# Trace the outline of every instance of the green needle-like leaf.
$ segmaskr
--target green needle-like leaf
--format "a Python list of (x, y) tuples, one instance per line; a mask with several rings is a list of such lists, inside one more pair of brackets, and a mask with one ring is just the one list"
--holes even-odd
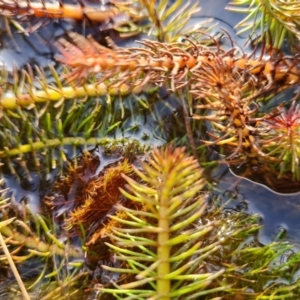
[(249, 14), (235, 26), (240, 29), (238, 33), (239, 34), (249, 31), (253, 34), (259, 27), (260, 40), (263, 40), (270, 46), (280, 49), (285, 39), (288, 38), (290, 44), (296, 40), (300, 40), (299, 28), (300, 12), (300, 1), (288, 0), (289, 1), (267, 0), (234, 0), (227, 5), (227, 9), (236, 12)]

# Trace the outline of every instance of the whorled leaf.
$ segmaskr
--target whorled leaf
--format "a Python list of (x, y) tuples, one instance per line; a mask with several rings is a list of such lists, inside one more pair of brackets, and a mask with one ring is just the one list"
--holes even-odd
[[(107, 293), (127, 295), (128, 299), (174, 299), (182, 294), (187, 294), (206, 286), (219, 276), (223, 271), (212, 274), (196, 274), (195, 266), (200, 265), (203, 258), (202, 254), (201, 244), (198, 239), (204, 236), (214, 228), (214, 222), (195, 228), (191, 226), (202, 214), (205, 209), (204, 196), (200, 192), (204, 184), (202, 177), (202, 172), (197, 162), (191, 157), (185, 157), (184, 148), (178, 148), (174, 150), (170, 146), (163, 150), (155, 149), (147, 162), (141, 162), (144, 173), (135, 168), (134, 170), (144, 183), (139, 183), (128, 177), (124, 176), (129, 185), (127, 191), (122, 190), (123, 194), (129, 199), (143, 206), (143, 210), (137, 211), (118, 205), (118, 210), (127, 214), (127, 219), (119, 219), (115, 216), (111, 218), (116, 219), (124, 226), (117, 228), (111, 228), (113, 233), (108, 235), (114, 243), (109, 245), (117, 252), (117, 259), (128, 262), (137, 280), (118, 287), (114, 290), (103, 289)], [(137, 294), (134, 298), (128, 297), (131, 293)], [(213, 252), (217, 247), (212, 247), (208, 252)], [(116, 270), (126, 274), (126, 269)], [(183, 261), (190, 261), (186, 264), (182, 264)], [(105, 269), (113, 270), (105, 265)], [(142, 290), (134, 290), (142, 286)], [(193, 281), (197, 277), (197, 284)], [(188, 243), (189, 249), (185, 248)]]
[(202, 25), (209, 23), (209, 20), (204, 23), (198, 23), (198, 25), (193, 28), (186, 28), (186, 26), (193, 15), (200, 11), (200, 8), (197, 3), (192, 4), (191, 2), (184, 3), (184, 0), (176, 0), (172, 4), (167, 0), (150, 1), (146, 0), (140, 0), (140, 3), (147, 9), (150, 21), (154, 25), (152, 25), (148, 34), (156, 36), (159, 41), (164, 42), (174, 42), (186, 34), (191, 34), (202, 26), (203, 30), (207, 32), (211, 29), (209, 28), (204, 29)]
[[(215, 297), (224, 297), (224, 299), (236, 299), (233, 297), (259, 297), (259, 299), (272, 299), (272, 295), (284, 295), (282, 299), (294, 299), (288, 297), (290, 291), (297, 295), (297, 279), (288, 277), (281, 272), (288, 264), (289, 268), (293, 262), (276, 264), (281, 255), (292, 247), (287, 243), (274, 243), (264, 246), (259, 243), (257, 236), (259, 216), (224, 211), (219, 208), (212, 210), (205, 200), (205, 194), (201, 191), (204, 183), (201, 170), (193, 158), (185, 156), (183, 148), (173, 150), (170, 146), (165, 149), (155, 149), (146, 162), (141, 162), (141, 169), (133, 168), (141, 180), (136, 181), (124, 175), (128, 185), (127, 189), (121, 191), (131, 203), (116, 206), (117, 213), (111, 216), (112, 221), (106, 231), (102, 231), (110, 240), (108, 245), (115, 255), (116, 262), (113, 267), (106, 265), (102, 266), (105, 271), (115, 274), (110, 284), (101, 289), (103, 294), (113, 294), (116, 299), (165, 299), (211, 299)], [(276, 276), (281, 276), (289, 285), (275, 283)], [(274, 289), (265, 288), (269, 285), (274, 284)]]
[(294, 100), (288, 109), (280, 106), (272, 113), (266, 116), (259, 125), (261, 129), (260, 136), (261, 147), (266, 154), (277, 159), (274, 163), (270, 164), (270, 169), (279, 170), (278, 175), (279, 178), (285, 175), (292, 174), (293, 180), (298, 181), (300, 180), (300, 168), (299, 164), (300, 154), (300, 146), (299, 142), (300, 130), (300, 105)]
[[(112, 86), (106, 88), (101, 92), (97, 87), (107, 85), (99, 83), (92, 79), (82, 86), (71, 83), (67, 84), (60, 79), (58, 74), (52, 66), (47, 70), (27, 68), (28, 70), (15, 71), (11, 75), (2, 67), (0, 79), (2, 90), (0, 98), (0, 159), (4, 166), (6, 172), (9, 168), (10, 173), (17, 174), (20, 166), (25, 177), (29, 176), (28, 164), (30, 160), (31, 169), (40, 169), (40, 165), (44, 165), (47, 174), (58, 165), (62, 165), (67, 159), (75, 156), (79, 149), (95, 146), (108, 143), (114, 138), (119, 138), (130, 133), (146, 141), (151, 138), (148, 130), (141, 130), (141, 126), (145, 121), (145, 117), (151, 119), (152, 126), (154, 119), (159, 116), (149, 108), (160, 99), (153, 93), (122, 97), (122, 87), (117, 88)], [(15, 157), (18, 157), (17, 167), (15, 163)]]
[(229, 3), (227, 7), (228, 10), (240, 13), (244, 13), (248, 15), (240, 22), (236, 26), (236, 28), (242, 28), (238, 31), (238, 35), (245, 32), (255, 33), (258, 32), (261, 40), (265, 41), (268, 45), (280, 49), (286, 37), (290, 37), (289, 41), (290, 43), (294, 40), (300, 40), (299, 28), (300, 20), (300, 1), (288, 0), (289, 1), (266, 0), (235, 0)]

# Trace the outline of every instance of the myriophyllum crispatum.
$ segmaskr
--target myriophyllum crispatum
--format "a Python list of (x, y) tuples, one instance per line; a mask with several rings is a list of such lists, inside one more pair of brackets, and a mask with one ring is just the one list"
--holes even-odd
[(288, 37), (290, 43), (296, 40), (300, 40), (299, 28), (300, 14), (300, 1), (288, 0), (284, 1), (270, 0), (234, 0), (228, 4), (227, 9), (233, 11), (247, 14), (247, 16), (240, 22), (236, 25), (236, 28), (241, 28), (238, 33), (239, 34), (249, 31), (255, 37), (254, 33), (259, 33), (259, 40), (265, 41), (267, 45), (279, 49), (282, 45), (286, 37)]
[(280, 177), (284, 174), (292, 174), (293, 179), (298, 181), (300, 178), (299, 162), (300, 154), (300, 146), (299, 142), (300, 130), (300, 105), (293, 101), (289, 109), (280, 106), (263, 121), (258, 125), (261, 129), (260, 137), (260, 141), (262, 149), (268, 157), (273, 157), (277, 159), (272, 165), (276, 171), (278, 169), (278, 177)]
[(120, 218), (118, 214), (110, 217), (118, 224), (110, 228), (110, 233), (106, 233), (112, 242), (108, 244), (116, 254), (115, 258), (121, 262), (121, 268), (116, 268), (103, 265), (104, 270), (135, 276), (121, 285), (114, 283), (115, 289), (104, 288), (103, 292), (112, 294), (118, 299), (159, 299), (164, 300), (175, 299), (182, 295), (195, 295), (202, 291), (225, 271), (221, 269), (213, 274), (200, 265), (206, 257), (217, 250), (219, 242), (213, 243), (206, 247), (202, 247), (201, 239), (214, 229), (215, 221), (209, 221), (205, 224), (196, 223), (206, 209), (205, 198), (205, 193), (201, 192), (205, 182), (197, 161), (192, 157), (186, 157), (184, 148), (178, 148), (174, 150), (170, 146), (163, 150), (154, 149), (151, 156), (147, 157), (147, 162), (141, 162), (142, 172), (136, 167), (132, 168), (141, 180), (136, 181), (125, 175), (124, 176), (128, 184), (126, 190), (122, 189), (122, 193), (132, 202), (136, 204), (137, 209), (131, 208), (135, 205), (117, 205), (116, 209), (124, 214)]

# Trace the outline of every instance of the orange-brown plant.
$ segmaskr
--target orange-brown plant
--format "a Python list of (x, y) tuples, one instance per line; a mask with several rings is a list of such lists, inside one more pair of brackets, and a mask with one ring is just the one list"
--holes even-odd
[(133, 6), (131, 2), (127, 3), (123, 1), (110, 1), (110, 5), (103, 8), (102, 4), (97, 7), (87, 6), (81, 0), (76, 4), (68, 4), (61, 1), (54, 3), (42, 1), (18, 1), (14, 0), (10, 1), (4, 0), (0, 0), (0, 15), (9, 16), (18, 16), (18, 18), (31, 16), (53, 18), (66, 19), (81, 20), (86, 19), (95, 22), (102, 22), (109, 21), (110, 19), (122, 14), (127, 14), (128, 17), (134, 20), (139, 20), (146, 17), (142, 12), (142, 7)]
[(120, 199), (120, 195), (119, 188), (124, 186), (125, 182), (120, 174), (131, 174), (131, 168), (127, 159), (112, 164), (106, 167), (98, 174), (97, 170), (100, 165), (100, 161), (97, 155), (89, 153), (85, 153), (82, 157), (77, 166), (69, 165), (69, 174), (58, 180), (51, 194), (44, 198), (44, 203), (54, 211), (56, 218), (65, 214), (66, 229), (70, 231), (79, 230), (82, 226), (91, 235), (93, 232), (91, 228), (97, 229), (97, 224), (101, 223), (102, 219)]
[(88, 183), (85, 187), (85, 195), (83, 204), (74, 210), (70, 212), (69, 218), (67, 220), (67, 229), (71, 230), (75, 228), (79, 225), (81, 225), (91, 233), (90, 229), (101, 222), (102, 218), (106, 216), (106, 215), (120, 199), (121, 192), (118, 190), (125, 185), (125, 181), (122, 176), (122, 174), (130, 174), (132, 171), (130, 166), (127, 160), (124, 160), (116, 165), (108, 167), (100, 175), (90, 179)]
[(61, 215), (68, 211), (81, 205), (84, 203), (85, 195), (85, 189), (91, 177), (94, 176), (96, 171), (100, 164), (99, 157), (88, 152), (85, 152), (81, 158), (73, 164), (70, 163), (68, 166), (68, 176), (63, 176), (58, 180), (56, 182), (52, 192), (44, 198), (44, 203), (50, 208), (57, 212), (56, 216)]
[(85, 38), (77, 34), (70, 33), (71, 42), (61, 39), (57, 45), (62, 55), (57, 57), (59, 61), (64, 63), (71, 69), (65, 80), (72, 81), (95, 75), (98, 83), (105, 83), (109, 78), (109, 86), (118, 89), (125, 86), (132, 92), (139, 92), (148, 84), (157, 86), (168, 85), (171, 91), (180, 90), (187, 86), (191, 87), (191, 93), (195, 107), (194, 119), (209, 121), (217, 131), (217, 135), (210, 133), (214, 140), (206, 143), (210, 144), (225, 145), (235, 148), (229, 157), (231, 159), (238, 157), (241, 153), (255, 163), (259, 160), (258, 156), (267, 157), (258, 147), (256, 122), (262, 119), (257, 118), (258, 99), (286, 89), (291, 86), (299, 83), (300, 75), (298, 57), (290, 58), (275, 54), (268, 59), (249, 57), (245, 55), (239, 56), (234, 47), (227, 51), (221, 48), (217, 41), (212, 38), (212, 45), (206, 46), (189, 38), (179, 43), (161, 43), (153, 41), (144, 41), (140, 42), (145, 48), (119, 48), (110, 43), (111, 48), (107, 48), (100, 45), (91, 38)]
[[(263, 90), (267, 91), (274, 87), (273, 82), (284, 84), (281, 90), (300, 81), (300, 73), (297, 56), (293, 59), (280, 56), (266, 60), (237, 55), (234, 48), (228, 51), (220, 48), (216, 41), (212, 40), (213, 46), (204, 46), (201, 39), (197, 43), (186, 37), (183, 42), (171, 43), (162, 43), (148, 40), (138, 41), (144, 48), (121, 48), (116, 46), (109, 40), (110, 49), (99, 44), (91, 37), (86, 38), (78, 34), (71, 32), (69, 34), (71, 42), (61, 38), (56, 45), (61, 54), (55, 58), (66, 65), (71, 69), (71, 73), (67, 75), (67, 79), (71, 81), (96, 74), (99, 82), (103, 82), (109, 78), (115, 77), (115, 84), (130, 83), (134, 86), (149, 82), (159, 85), (170, 81), (173, 90), (187, 86), (186, 75), (190, 75), (193, 81), (197, 82), (198, 71), (204, 71), (208, 66), (223, 73), (226, 69), (234, 76), (242, 71), (247, 83), (250, 77), (252, 86), (257, 81), (265, 86)], [(214, 81), (214, 85), (220, 85), (223, 83)], [(142, 75), (143, 81), (139, 79)]]

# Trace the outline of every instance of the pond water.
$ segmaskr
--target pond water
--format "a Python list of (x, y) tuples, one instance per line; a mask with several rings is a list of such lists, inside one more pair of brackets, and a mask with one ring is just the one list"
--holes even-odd
[[(242, 204), (244, 210), (250, 213), (257, 213), (261, 214), (263, 227), (260, 232), (260, 238), (263, 243), (270, 243), (284, 228), (286, 232), (285, 238), (297, 242), (300, 237), (299, 231), (300, 227), (300, 193), (286, 194), (280, 194), (263, 185), (249, 179), (245, 179), (236, 175), (225, 165), (221, 165), (212, 170), (209, 176), (214, 181), (216, 190), (224, 191), (221, 195), (225, 200), (227, 193), (236, 193), (237, 199), (235, 205)], [(32, 65), (36, 64), (43, 67), (54, 63), (53, 57), (54, 53), (54, 41), (67, 30), (73, 30), (82, 31), (82, 27), (71, 22), (61, 21), (50, 21), (46, 25), (30, 36), (25, 36), (14, 31), (15, 42), (22, 50), (18, 52), (10, 37), (3, 33), (1, 38), (0, 61), (9, 69), (22, 67), (26, 64)], [(42, 176), (35, 172), (31, 172), (32, 183), (23, 182), (19, 183), (13, 175), (4, 174), (6, 185), (10, 187), (10, 191), (18, 201), (29, 200), (34, 211), (40, 213), (39, 200), (47, 194), (47, 190), (52, 184), (56, 175), (61, 170), (57, 169), (52, 171), (50, 177)], [(228, 1), (200, 1), (201, 11), (192, 19), (190, 25), (206, 18), (214, 18), (220, 28), (226, 29), (230, 34), (234, 35), (233, 26), (244, 16), (223, 10)], [(149, 136), (148, 144), (152, 146), (161, 144), (171, 137), (159, 136), (163, 131), (158, 129), (158, 121), (145, 115), (145, 118), (137, 120), (129, 120), (126, 126), (130, 126), (137, 122), (142, 129), (136, 132), (120, 130), (119, 137), (126, 136), (141, 139), (145, 134)], [(163, 119), (172, 118), (177, 115), (175, 100), (169, 98), (166, 104), (158, 103), (156, 107), (157, 112), (164, 115)], [(238, 44), (243, 46), (247, 40), (247, 36), (234, 37)], [(130, 37), (129, 41), (116, 41), (122, 44), (129, 44), (135, 39)], [(95, 33), (96, 28), (90, 31)], [(97, 38), (102, 39), (98, 34)]]

